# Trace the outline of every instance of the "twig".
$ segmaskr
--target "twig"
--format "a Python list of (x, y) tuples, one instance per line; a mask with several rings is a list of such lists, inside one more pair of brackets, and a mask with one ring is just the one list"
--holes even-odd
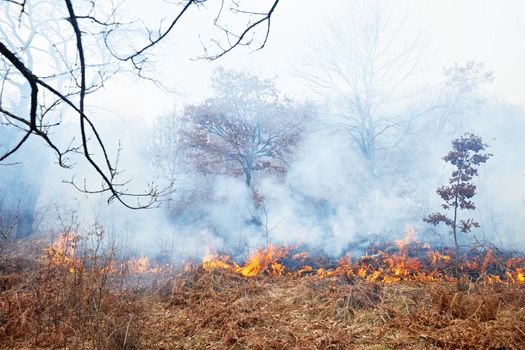
[(127, 324), (125, 335), (122, 347), (122, 350), (124, 350), (125, 349), (128, 336), (130, 324), (133, 318), (133, 315), (130, 315), (130, 318)]

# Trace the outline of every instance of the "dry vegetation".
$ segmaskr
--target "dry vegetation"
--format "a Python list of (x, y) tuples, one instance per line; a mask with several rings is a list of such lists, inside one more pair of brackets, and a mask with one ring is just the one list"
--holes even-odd
[(0, 260), (0, 343), (2, 349), (50, 348), (87, 349), (521, 349), (525, 348), (525, 288), (523, 284), (491, 284), (478, 282), (469, 285), (466, 291), (456, 292), (454, 282), (402, 282), (386, 284), (350, 278), (344, 275), (324, 278), (313, 276), (262, 276), (247, 278), (222, 269), (206, 271), (199, 266), (187, 266), (179, 271), (152, 274), (147, 283), (141, 282), (148, 276), (129, 276), (110, 267), (111, 254), (100, 254), (84, 258), (74, 266), (49, 264), (49, 258), (41, 258), (38, 244), (10, 250)]

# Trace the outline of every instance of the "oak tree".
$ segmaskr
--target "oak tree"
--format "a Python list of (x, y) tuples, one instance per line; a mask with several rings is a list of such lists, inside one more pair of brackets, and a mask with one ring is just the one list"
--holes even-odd
[(447, 211), (446, 213), (436, 212), (429, 215), (424, 221), (435, 226), (442, 223), (450, 227), (454, 241), (456, 253), (456, 273), (459, 274), (459, 247), (457, 234), (459, 230), (464, 233), (469, 233), (474, 228), (479, 228), (479, 223), (470, 218), (459, 218), (460, 210), (473, 210), (476, 208), (472, 199), (476, 193), (476, 186), (472, 181), (475, 176), (478, 176), (478, 167), (489, 159), (493, 155), (489, 153), (484, 153), (488, 145), (482, 141), (482, 138), (472, 133), (466, 133), (459, 138), (452, 141), (452, 150), (447, 153), (443, 158), (444, 161), (454, 166), (449, 183), (438, 188), (436, 192), (443, 200), (442, 208)]

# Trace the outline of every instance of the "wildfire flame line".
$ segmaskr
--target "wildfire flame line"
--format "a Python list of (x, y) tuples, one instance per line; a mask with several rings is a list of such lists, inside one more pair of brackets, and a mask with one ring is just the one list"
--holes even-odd
[[(297, 252), (289, 247), (271, 245), (264, 249), (257, 249), (242, 265), (235, 262), (231, 257), (226, 255), (208, 254), (202, 259), (202, 268), (207, 271), (222, 269), (246, 277), (254, 277), (264, 274), (272, 276), (293, 276), (314, 275), (320, 278), (341, 275), (385, 283), (391, 283), (402, 280), (413, 281), (454, 281), (457, 277), (453, 275), (453, 260), (450, 255), (431, 249), (428, 244), (410, 241), (413, 236), (407, 236), (402, 240), (382, 247), (373, 249), (353, 261), (350, 256), (342, 257), (332, 269), (319, 265), (305, 264), (310, 257), (307, 251)], [(525, 284), (525, 257), (513, 257), (504, 259), (491, 249), (481, 254), (470, 256), (461, 263), (460, 267), (463, 272), (471, 277), (491, 283), (504, 283)], [(64, 234), (45, 250), (45, 257), (50, 265), (66, 267), (71, 274), (84, 267), (84, 261), (77, 256), (79, 235), (72, 231)], [(124, 261), (111, 260), (108, 264), (109, 272), (156, 273), (163, 271), (165, 267), (150, 262), (147, 257), (135, 257)], [(300, 263), (299, 267), (289, 268), (286, 261)]]
[[(316, 267), (309, 265), (304, 265), (297, 269), (287, 269), (280, 259), (288, 257), (291, 252), (289, 248), (276, 246), (270, 246), (266, 249), (260, 249), (250, 256), (243, 265), (236, 264), (231, 257), (225, 255), (219, 256), (208, 255), (203, 258), (202, 267), (207, 271), (222, 269), (247, 277), (252, 277), (264, 274), (272, 276), (301, 276), (305, 274), (314, 274), (320, 278), (339, 275), (352, 276), (371, 281), (390, 283), (403, 280), (412, 281), (453, 281), (457, 279), (453, 274), (453, 260), (450, 256), (431, 249), (428, 245), (415, 242), (404, 242), (396, 241), (398, 250), (392, 253), (379, 251), (371, 255), (367, 253), (354, 261), (347, 257), (341, 258), (335, 268)], [(464, 272), (471, 275), (476, 275), (490, 283), (525, 283), (525, 257), (507, 259), (503, 264), (492, 251), (488, 250), (484, 254), (473, 257), (461, 264), (460, 268)], [(308, 255), (307, 251), (291, 254), (292, 259), (296, 258), (305, 259)], [(409, 249), (424, 253), (423, 257), (414, 257), (409, 255)], [(491, 267), (504, 265), (504, 269), (498, 274), (490, 271)]]

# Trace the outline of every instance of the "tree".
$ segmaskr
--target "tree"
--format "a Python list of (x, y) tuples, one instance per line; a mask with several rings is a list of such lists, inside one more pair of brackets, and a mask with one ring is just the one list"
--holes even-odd
[(204, 173), (224, 173), (236, 176), (243, 176), (246, 186), (252, 187), (254, 172), (273, 171), (284, 172), (288, 163), (288, 159), (299, 140), (303, 129), (301, 111), (293, 107), (292, 101), (280, 95), (272, 81), (260, 79), (248, 73), (219, 69), (211, 79), (215, 95), (199, 105), (191, 106), (186, 109), (187, 127), (185, 133), (185, 143), (191, 159), (194, 159), (199, 170)]
[[(88, 98), (91, 93), (103, 87), (107, 80), (122, 71), (132, 71), (140, 77), (148, 79), (147, 68), (155, 47), (173, 33), (181, 19), (193, 8), (204, 9), (209, 0), (190, 0), (171, 3), (175, 8), (174, 15), (167, 25), (161, 19), (157, 30), (143, 26), (141, 21), (125, 21), (119, 12), (126, 6), (117, 6), (112, 3), (83, 0), (76, 1), (66, 0), (60, 2), (52, 0), (5, 0), (0, 5), (0, 11), (4, 14), (0, 21), (0, 115), (13, 134), (17, 134), (18, 140), (0, 151), (0, 162), (8, 161), (31, 137), (37, 137), (52, 149), (60, 166), (67, 168), (74, 165), (70, 158), (78, 154), (102, 180), (102, 186), (94, 189), (78, 184), (72, 178), (71, 183), (84, 192), (110, 194), (109, 201), (116, 199), (128, 208), (144, 208), (153, 205), (162, 193), (155, 185), (143, 193), (131, 193), (126, 190), (127, 180), (122, 178), (117, 166), (118, 154), (111, 155), (94, 121), (94, 113), (89, 107)], [(222, 38), (212, 39), (211, 46), (205, 47), (204, 59), (217, 59), (237, 47), (250, 44), (255, 40), (253, 35), (259, 26), (265, 27), (263, 38), (257, 48), (263, 48), (269, 34), (271, 17), (280, 0), (265, 1), (257, 10), (246, 10), (244, 1), (221, 2), (213, 21), (222, 34)], [(58, 136), (63, 116), (77, 119), (77, 129), (74, 135), (68, 135), (71, 142), (61, 145)], [(235, 30), (223, 23), (223, 18), (229, 15), (241, 18), (242, 26)], [(128, 32), (138, 33), (130, 41), (125, 37)], [(130, 196), (137, 199), (136, 203), (129, 202)], [(20, 103), (24, 106), (23, 110), (14, 107)]]
[(396, 20), (396, 16), (389, 12), (383, 1), (350, 1), (342, 8), (339, 17), (334, 18), (322, 33), (319, 41), (307, 58), (311, 63), (305, 67), (304, 77), (313, 90), (324, 98), (328, 98), (335, 109), (329, 112), (336, 117), (334, 125), (337, 131), (345, 131), (367, 162), (371, 173), (376, 173), (376, 154), (381, 149), (395, 145), (406, 132), (412, 120), (426, 112), (428, 108), (423, 111), (412, 108), (406, 108), (407, 100), (414, 97), (407, 92), (405, 85), (414, 75), (423, 56), (424, 40), (418, 32), (412, 36), (408, 29), (406, 20)]
[(173, 112), (171, 114), (159, 117), (152, 128), (148, 136), (150, 142), (146, 151), (145, 157), (149, 159), (159, 176), (171, 183), (176, 183), (180, 176), (192, 170), (185, 171), (188, 163), (184, 151), (184, 140), (182, 136), (183, 131), (182, 126), (182, 122), (177, 113)]
[(458, 118), (453, 118), (459, 115), (463, 115), (470, 111), (474, 110), (483, 100), (477, 93), (481, 87), (494, 81), (494, 75), (492, 71), (486, 69), (483, 63), (473, 61), (469, 61), (463, 64), (455, 63), (452, 66), (443, 68), (443, 74), (445, 78), (445, 91), (443, 95), (439, 97), (442, 102), (438, 102), (439, 108), (439, 116), (435, 119), (436, 123), (432, 127), (436, 134), (438, 134), (448, 127), (454, 133), (458, 125)]
[[(12, 233), (8, 238), (20, 239), (29, 236), (33, 231), (33, 225), (35, 221), (37, 201), (39, 197), (42, 180), (43, 179), (34, 173), (34, 168), (40, 166), (40, 170), (46, 167), (42, 164), (45, 159), (39, 152), (35, 152), (35, 146), (19, 152), (21, 156), (34, 157), (26, 162), (0, 167), (0, 192), (3, 194), (0, 197), (0, 216), (3, 216), (3, 221), (12, 227)], [(28, 153), (29, 150), (34, 151), (32, 154)]]
[(477, 167), (481, 164), (486, 162), (493, 154), (487, 153), (482, 153), (489, 146), (482, 141), (481, 137), (471, 133), (466, 133), (459, 138), (452, 141), (452, 150), (443, 157), (444, 161), (454, 166), (448, 185), (443, 185), (437, 189), (437, 193), (443, 200), (442, 208), (447, 211), (451, 212), (452, 216), (438, 212), (433, 213), (423, 220), (435, 226), (441, 223), (443, 223), (451, 228), (455, 246), (456, 254), (455, 262), (457, 275), (459, 276), (459, 247), (457, 235), (458, 228), (462, 233), (469, 233), (474, 228), (479, 228), (479, 223), (470, 218), (463, 219), (459, 219), (459, 210), (475, 210), (475, 205), (471, 200), (476, 193), (476, 185), (472, 183), (473, 177), (478, 176), (478, 171)]

